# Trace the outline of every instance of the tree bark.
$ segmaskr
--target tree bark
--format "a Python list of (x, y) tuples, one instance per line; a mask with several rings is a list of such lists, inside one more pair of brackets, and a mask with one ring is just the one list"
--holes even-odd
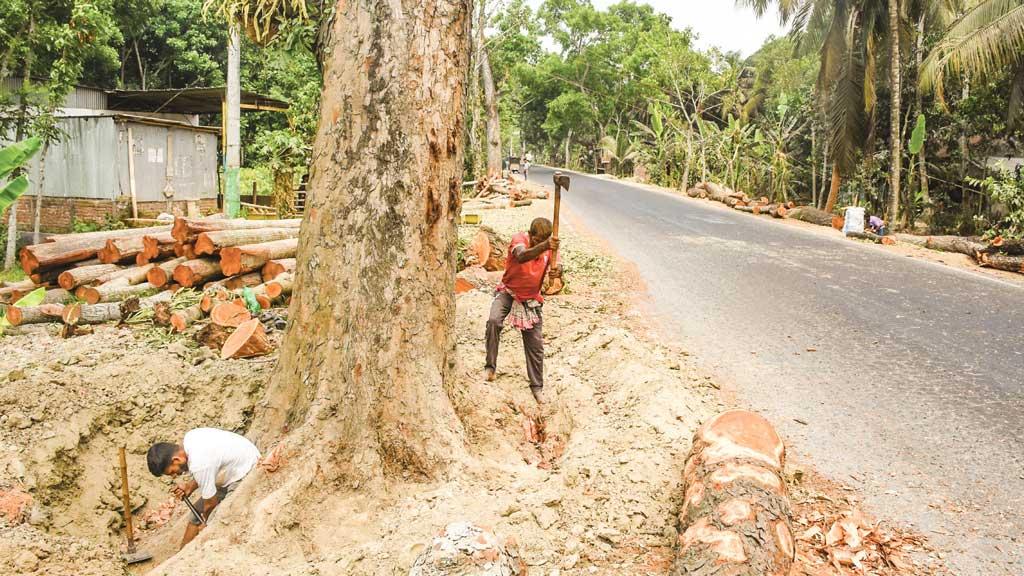
[(900, 0), (888, 0), (890, 49), (890, 91), (891, 95), (890, 124), (890, 150), (891, 154), (890, 179), (890, 202), (888, 220), (894, 225), (898, 220), (901, 189), (902, 140), (900, 132), (901, 92), (901, 60), (899, 39), (900, 31)]
[(184, 287), (192, 287), (200, 284), (206, 281), (220, 277), (222, 273), (221, 267), (215, 259), (201, 258), (196, 258), (185, 261), (176, 267), (173, 272), (173, 277), (174, 281)]
[(41, 222), (42, 204), (44, 195), (45, 177), (45, 160), (50, 144), (48, 139), (40, 152), (39, 163), (39, 180), (36, 184), (36, 200), (34, 210), (33, 239), (33, 243), (37, 244), (41, 242)]
[(162, 287), (166, 285), (172, 277), (175, 268), (181, 264), (187, 261), (188, 258), (180, 257), (159, 264), (147, 272), (147, 281), (155, 287)]
[(675, 563), (669, 573), (673, 576), (693, 576), (732, 575), (759, 576), (789, 574), (795, 555), (790, 504), (784, 478), (785, 447), (772, 426), (762, 416), (743, 410), (730, 410), (711, 419), (696, 432), (683, 472), (685, 491), (679, 515), (680, 524)]
[(293, 238), (246, 245), (228, 247), (220, 251), (220, 266), (225, 275), (237, 275), (261, 269), (268, 261), (273, 260), (295, 257), (299, 243), (298, 239)]
[(88, 266), (66, 270), (59, 275), (58, 280), (60, 287), (66, 290), (72, 290), (77, 287), (94, 281), (110, 273), (122, 270), (121, 267), (115, 264), (101, 264), (93, 266)]
[(65, 307), (62, 304), (52, 303), (29, 307), (18, 307), (12, 306), (7, 309), (6, 316), (12, 326), (51, 322), (59, 322)]
[(278, 216), (282, 218), (287, 215), (294, 213), (294, 201), (295, 197), (294, 182), (294, 172), (290, 169), (278, 169), (273, 171), (273, 205), (277, 212)]
[(81, 299), (90, 304), (95, 304), (103, 302), (118, 302), (126, 300), (133, 297), (142, 297), (150, 295), (159, 290), (159, 289), (148, 283), (129, 284), (125, 281), (113, 281), (102, 285), (85, 288), (82, 292)]
[(290, 323), (268, 394), (267, 409), (255, 424), (257, 433), (278, 434), (287, 423), (300, 428), (296, 442), (320, 438), (304, 445), (322, 447), (312, 453), (329, 485), (332, 479), (372, 479), (400, 471), (418, 477), (437, 477), (466, 456), (461, 427), (448, 396), (454, 381), (454, 294), (456, 223), (460, 205), (464, 106), (463, 97), (469, 51), (470, 2), (463, 0), (404, 0), (387, 3), (338, 1), (327, 42), (321, 120), (314, 148), (310, 204), (300, 237)]
[(821, 226), (832, 226), (832, 214), (818, 209), (811, 206), (801, 206), (789, 211), (788, 216), (790, 218), (807, 222)]
[(170, 230), (170, 227), (153, 227), (155, 228), (118, 230), (62, 236), (57, 241), (27, 246), (20, 252), (20, 259), (22, 267), (26, 274), (32, 274), (39, 270), (60, 266), (94, 258), (99, 250), (104, 248), (108, 239), (128, 237), (161, 232)]
[(841, 180), (840, 172), (837, 164), (833, 162), (831, 182), (827, 200), (824, 209), (825, 212), (831, 213), (837, 203)]
[(195, 219), (177, 217), (171, 230), (174, 239), (182, 243), (194, 243), (199, 233), (223, 230), (254, 229), (265, 228), (299, 228), (302, 222), (302, 218), (277, 220), (255, 220), (216, 218)]
[(226, 247), (250, 245), (298, 237), (299, 228), (260, 228), (256, 229), (245, 229), (205, 232), (198, 235), (195, 244), (196, 255), (210, 255)]
[(294, 272), (295, 268), (296, 260), (295, 258), (284, 258), (286, 259), (271, 260), (264, 265), (261, 271), (262, 278), (264, 282), (272, 280), (282, 273), (287, 272)]
[(487, 176), (492, 177), (500, 177), (502, 172), (502, 153), (500, 123), (497, 96), (488, 54), (486, 47), (481, 47), (480, 54), (480, 63), (484, 93), (485, 105), (487, 113)]

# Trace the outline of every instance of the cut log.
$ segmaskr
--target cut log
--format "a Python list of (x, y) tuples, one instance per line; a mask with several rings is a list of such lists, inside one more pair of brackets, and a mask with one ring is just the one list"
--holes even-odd
[(226, 301), (214, 304), (210, 311), (210, 319), (215, 324), (226, 327), (237, 327), (252, 317), (250, 313), (246, 308), (238, 306), (232, 301)]
[(107, 302), (109, 303), (91, 304), (76, 303), (65, 307), (62, 315), (64, 323), (69, 325), (96, 324), (114, 321), (120, 321), (122, 318), (121, 302)]
[(179, 257), (159, 264), (147, 272), (147, 281), (154, 286), (159, 288), (166, 286), (172, 277), (173, 272), (176, 267), (187, 261), (185, 257)]
[(845, 223), (845, 217), (838, 215), (833, 215), (831, 219), (831, 227), (837, 230), (843, 230)]
[(69, 269), (61, 273), (58, 277), (58, 283), (60, 287), (66, 290), (72, 290), (79, 286), (91, 283), (104, 276), (112, 272), (117, 272), (123, 269), (121, 266), (114, 264), (98, 264), (98, 265), (74, 268)]
[(262, 228), (212, 231), (200, 233), (197, 237), (195, 244), (196, 255), (211, 255), (226, 247), (250, 245), (298, 237), (299, 227), (291, 228)]
[(485, 291), (492, 291), (500, 281), (502, 276), (503, 271), (488, 271), (480, 266), (474, 266), (465, 269), (457, 273), (456, 278), (456, 293), (460, 293), (458, 288), (472, 289), (476, 288)]
[(131, 267), (105, 276), (97, 279), (97, 284), (102, 284), (115, 281), (132, 285), (141, 283), (146, 281), (148, 272), (156, 266), (156, 264), (145, 264), (147, 265)]
[(770, 212), (771, 216), (775, 218), (786, 218), (788, 213), (787, 209), (784, 205), (779, 205), (775, 206)]
[(822, 226), (832, 226), (832, 221), (833, 215), (829, 213), (811, 206), (799, 206), (788, 211), (788, 218), (799, 220)]
[(732, 204), (736, 204), (736, 199), (731, 196), (734, 192), (727, 187), (711, 182), (703, 182), (703, 187), (707, 192), (707, 197), (712, 200), (725, 203), (727, 198), (732, 198)]
[(895, 234), (894, 238), (899, 241), (931, 249), (964, 254), (977, 258), (979, 254), (988, 247), (979, 237), (941, 236), (918, 236), (907, 234)]
[(731, 410), (712, 418), (696, 432), (683, 474), (685, 491), (680, 511), (675, 563), (669, 573), (673, 576), (707, 576), (724, 574), (763, 575), (789, 574), (795, 555), (790, 505), (783, 474), (785, 451), (782, 441), (769, 423), (757, 414), (742, 410)]
[(290, 295), (292, 292), (294, 280), (293, 274), (287, 273), (283, 273), (271, 281), (266, 283), (265, 292), (266, 296), (271, 300), (276, 300), (284, 296)]
[(6, 313), (6, 317), (9, 323), (14, 326), (52, 322), (59, 322), (65, 307), (63, 304), (53, 303), (49, 303), (28, 307), (24, 307), (8, 306)]
[(230, 290), (234, 290), (246, 287), (252, 287), (264, 283), (260, 272), (253, 272), (251, 273), (234, 276), (225, 279), (221, 282), (225, 289)]
[(888, 245), (892, 245), (896, 243), (896, 240), (890, 236), (882, 236), (869, 232), (859, 232), (850, 231), (846, 232), (846, 237), (867, 240), (879, 244)]
[[(56, 284), (60, 274), (64, 271), (59, 268), (50, 269), (38, 272), (32, 274), (28, 277), (32, 282), (38, 286), (41, 285)], [(97, 260), (95, 264), (100, 264)]]
[(115, 281), (100, 285), (87, 287), (79, 292), (79, 298), (90, 304), (96, 304), (102, 302), (118, 302), (134, 297), (142, 298), (160, 290), (147, 282), (135, 284), (130, 284), (120, 279)]
[(480, 226), (478, 232), (464, 258), (466, 267), (480, 265), (489, 271), (504, 270), (509, 246), (509, 239), (487, 226)]
[(40, 285), (29, 279), (10, 283), (0, 288), (0, 299), (15, 301), (11, 296), (14, 293), (24, 293), (38, 288)]
[(1024, 255), (1013, 255), (998, 253), (979, 253), (978, 256), (979, 263), (983, 266), (1006, 271), (1024, 273)]
[(145, 247), (143, 241), (144, 235), (108, 239), (104, 247), (97, 252), (97, 256), (100, 261), (104, 263), (117, 263), (134, 261), (136, 256), (144, 251)]
[(221, 359), (246, 358), (264, 355), (272, 352), (272, 346), (265, 333), (263, 326), (257, 318), (253, 318), (238, 326), (234, 333), (225, 341), (221, 354)]
[(174, 253), (176, 257), (184, 257), (188, 259), (195, 259), (196, 255), (193, 244), (189, 243), (179, 243), (174, 244)]
[(179, 217), (175, 219), (172, 231), (174, 238), (180, 242), (194, 242), (200, 233), (224, 230), (270, 228), (300, 228), (302, 219), (268, 220), (222, 219), (192, 219)]
[(180, 264), (174, 269), (173, 278), (176, 283), (184, 287), (192, 287), (209, 280), (221, 276), (221, 267), (215, 259), (205, 258), (199, 258), (186, 261)]
[(509, 205), (511, 207), (523, 207), (532, 205), (532, 200), (525, 199), (523, 200), (510, 200)]
[(194, 305), (175, 312), (170, 315), (169, 322), (173, 329), (177, 332), (182, 332), (197, 321), (203, 317), (203, 313), (198, 303)]
[(264, 310), (271, 308), (272, 304), (272, 300), (268, 296), (264, 295), (256, 295), (255, 298), (261, 309)]
[(251, 272), (262, 268), (268, 261), (295, 257), (298, 245), (298, 238), (280, 240), (243, 246), (225, 247), (220, 253), (220, 266), (224, 274), (228, 276)]
[(74, 294), (61, 288), (55, 288), (53, 289), (47, 290), (41, 304), (65, 304), (74, 297)]
[(262, 269), (261, 274), (264, 282), (272, 280), (282, 273), (287, 272), (293, 273), (296, 265), (296, 258), (287, 258), (285, 259), (272, 260), (266, 263)]
[(1024, 256), (1024, 240), (1012, 239), (1006, 239), (1001, 236), (994, 238), (982, 253), (1001, 253), (1014, 256)]
[(170, 232), (164, 232), (159, 234), (147, 235), (142, 236), (143, 247), (142, 256), (149, 261), (155, 260), (168, 251), (172, 251), (176, 242)]
[(89, 259), (94, 258), (99, 250), (104, 248), (108, 239), (162, 232), (170, 229), (170, 227), (158, 227), (154, 228), (106, 231), (93, 233), (69, 235), (57, 241), (23, 247), (20, 253), (20, 263), (26, 274), (32, 274), (38, 271)]

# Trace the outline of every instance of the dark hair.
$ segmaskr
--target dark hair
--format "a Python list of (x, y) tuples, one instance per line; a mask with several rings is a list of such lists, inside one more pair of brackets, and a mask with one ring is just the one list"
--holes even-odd
[(539, 216), (532, 221), (529, 232), (530, 236), (542, 239), (546, 239), (552, 235), (552, 224), (550, 220)]
[(147, 463), (149, 471), (155, 476), (162, 476), (167, 469), (171, 464), (173, 458), (179, 450), (179, 446), (173, 443), (161, 442), (152, 445), (148, 451), (147, 456)]

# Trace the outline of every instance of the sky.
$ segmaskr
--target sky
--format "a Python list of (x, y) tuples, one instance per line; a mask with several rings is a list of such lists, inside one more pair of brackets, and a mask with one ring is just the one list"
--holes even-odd
[[(638, 0), (638, 3), (645, 3), (654, 7), (656, 11), (670, 15), (674, 25), (680, 29), (691, 27), (698, 36), (697, 46), (701, 48), (716, 46), (727, 51), (738, 51), (744, 56), (748, 56), (755, 52), (770, 35), (782, 36), (787, 30), (780, 25), (774, 14), (767, 14), (759, 20), (748, 7), (738, 8), (733, 0)], [(603, 9), (619, 0), (591, 0), (595, 7)]]

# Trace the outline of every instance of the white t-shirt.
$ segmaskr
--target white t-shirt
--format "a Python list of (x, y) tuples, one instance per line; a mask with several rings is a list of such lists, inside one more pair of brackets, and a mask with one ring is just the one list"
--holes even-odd
[(215, 496), (218, 488), (229, 485), (242, 479), (257, 463), (261, 455), (256, 446), (243, 436), (228, 431), (211, 428), (196, 428), (184, 434), (183, 447), (188, 457), (188, 468), (198, 486), (201, 498), (209, 499)]

